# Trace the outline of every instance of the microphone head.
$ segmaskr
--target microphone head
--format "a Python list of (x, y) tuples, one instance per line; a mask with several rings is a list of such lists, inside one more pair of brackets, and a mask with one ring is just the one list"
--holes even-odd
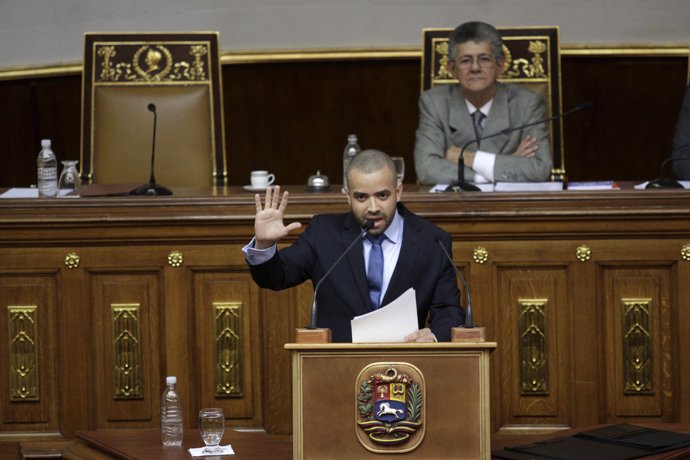
[(149, 111), (150, 111), (154, 113), (156, 112), (156, 105), (152, 103), (149, 103), (147, 107)]
[(585, 102), (578, 104), (576, 107), (577, 110), (584, 110), (588, 109), (592, 107), (592, 103), (590, 102)]
[(367, 219), (361, 228), (363, 231), (367, 231), (373, 228), (375, 224), (373, 220), (369, 219)]

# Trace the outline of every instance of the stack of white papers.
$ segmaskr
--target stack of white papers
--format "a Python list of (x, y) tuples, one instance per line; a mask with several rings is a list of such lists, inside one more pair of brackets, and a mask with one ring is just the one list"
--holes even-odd
[(618, 189), (617, 185), (614, 181), (610, 180), (608, 181), (596, 181), (576, 182), (572, 182), (568, 183), (567, 190), (605, 190)]
[(404, 337), (419, 329), (418, 323), (416, 297), (415, 290), (410, 288), (398, 298), (385, 306), (364, 315), (358, 316), (351, 320), (352, 338), (353, 343), (405, 342)]

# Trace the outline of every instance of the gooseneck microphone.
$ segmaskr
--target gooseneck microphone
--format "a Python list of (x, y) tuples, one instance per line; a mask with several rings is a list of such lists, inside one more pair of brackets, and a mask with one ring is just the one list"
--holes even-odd
[(153, 132), (151, 156), (150, 175), (149, 183), (141, 186), (133, 190), (128, 194), (132, 195), (143, 196), (149, 195), (151, 196), (164, 195), (172, 195), (172, 191), (165, 187), (156, 184), (155, 173), (154, 175), (155, 165), (155, 145), (156, 139), (157, 117), (156, 105), (150, 102), (147, 107), (149, 111), (153, 113), (154, 118), (153, 125)]
[(445, 191), (447, 192), (470, 191), (481, 191), (478, 187), (465, 181), (464, 166), (464, 153), (467, 147), (474, 143), (478, 143), (483, 140), (510, 133), (519, 130), (556, 120), (578, 111), (588, 109), (592, 107), (591, 102), (583, 102), (569, 110), (551, 117), (528, 123), (515, 127), (509, 127), (499, 131), (483, 136), (478, 137), (471, 140), (462, 146), (458, 161), (458, 181), (448, 186)]
[[(690, 157), (669, 157), (662, 162), (658, 178), (649, 181), (645, 189), (677, 188), (685, 188), (679, 182), (666, 174), (667, 165), (670, 163), (686, 161), (690, 161)], [(690, 151), (690, 144), (681, 147), (679, 150), (682, 153)]]
[(469, 286), (464, 277), (462, 271), (459, 270), (455, 264), (452, 258), (445, 247), (442, 240), (439, 236), (436, 236), (435, 239), (443, 251), (443, 252), (453, 268), (460, 279), (465, 291), (466, 303), (466, 312), (465, 323), (464, 327), (468, 329), (474, 327), (473, 322), (472, 310), (471, 301), (471, 295)]
[(368, 219), (361, 227), (361, 231), (358, 235), (332, 265), (317, 283), (314, 289), (313, 299), (310, 324), (307, 329), (317, 329), (316, 323), (317, 311), (317, 293), (320, 286), (338, 264), (357, 242), (362, 239), (369, 230), (374, 227), (374, 221)]

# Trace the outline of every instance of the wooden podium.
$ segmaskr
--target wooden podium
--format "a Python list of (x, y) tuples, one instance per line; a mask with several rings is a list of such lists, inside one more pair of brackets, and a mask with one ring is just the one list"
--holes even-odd
[(400, 343), (370, 344), (296, 343), (284, 345), (292, 354), (293, 402), (293, 459), (323, 459), (382, 458), (382, 454), (404, 454), (408, 458), (461, 459), (490, 459), (489, 355), (496, 347), (496, 342), (466, 342), (462, 343)]

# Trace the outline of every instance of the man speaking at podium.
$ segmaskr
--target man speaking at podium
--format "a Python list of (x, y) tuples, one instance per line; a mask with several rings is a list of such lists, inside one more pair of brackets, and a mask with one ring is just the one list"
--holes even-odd
[[(450, 329), (464, 322), (464, 313), (459, 304), (459, 295), (454, 268), (444, 255), (438, 241), (451, 251), (451, 236), (428, 221), (412, 213), (400, 202), (403, 186), (397, 183), (394, 164), (388, 155), (376, 150), (364, 150), (353, 158), (348, 167), (346, 190), (351, 212), (314, 216), (307, 228), (291, 246), (278, 250), (275, 243), (302, 225), (297, 222), (284, 225), (283, 218), (288, 202), (288, 191), (281, 195), (279, 186), (267, 188), (264, 205), (256, 194), (255, 238), (244, 249), (253, 278), (260, 287), (279, 290), (295, 286), (309, 279), (316, 285), (332, 266), (332, 271), (320, 286), (317, 295), (317, 327), (330, 328), (334, 342), (352, 342), (350, 322), (354, 317), (367, 313), (394, 300), (411, 287), (415, 289), (420, 330), (407, 336), (405, 340), (419, 342), (446, 341), (450, 340)], [(346, 256), (334, 265), (338, 258), (347, 252)]]

